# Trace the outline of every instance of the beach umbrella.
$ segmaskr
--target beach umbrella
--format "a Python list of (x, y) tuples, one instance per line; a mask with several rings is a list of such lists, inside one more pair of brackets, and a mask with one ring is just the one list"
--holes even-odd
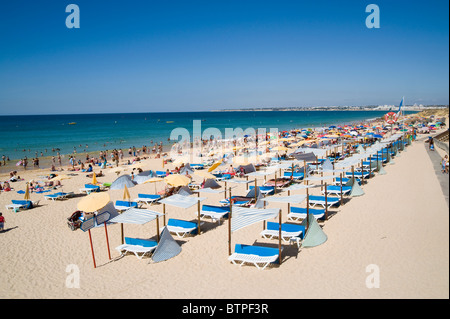
[(119, 177), (114, 181), (113, 182), (110, 187), (110, 190), (115, 190), (122, 189), (126, 186), (129, 188), (133, 187), (137, 184), (131, 178), (131, 176), (127, 175), (123, 175)]
[(98, 182), (96, 178), (96, 175), (94, 171), (92, 181), (93, 186), (94, 184), (95, 186)]
[(99, 210), (108, 204), (110, 200), (110, 195), (106, 192), (93, 192), (88, 195), (78, 202), (77, 207), (78, 210), (85, 212), (94, 212)]
[(27, 182), (26, 184), (26, 188), (24, 198), (26, 200), (30, 200), (29, 184)]
[(185, 186), (189, 184), (191, 180), (190, 179), (190, 178), (184, 175), (176, 174), (172, 174), (165, 177), (164, 180), (167, 184), (175, 187), (180, 186)]
[(131, 197), (130, 194), (126, 185), (125, 184), (124, 189), (123, 200), (128, 200), (129, 202)]
[(213, 171), (222, 164), (222, 161), (219, 161), (215, 163), (206, 171), (211, 172)]
[(143, 184), (148, 183), (154, 183), (155, 185), (155, 195), (156, 193), (156, 183), (162, 181), (164, 181), (164, 179), (159, 177), (153, 177), (143, 182)]

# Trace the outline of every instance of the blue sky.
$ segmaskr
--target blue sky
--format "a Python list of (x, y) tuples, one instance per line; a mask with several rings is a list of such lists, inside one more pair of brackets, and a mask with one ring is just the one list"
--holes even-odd
[[(301, 106), (398, 104), (404, 95), (407, 104), (449, 104), (449, 1), (244, 1), (98, 1), (90, 0), (44, 1), (10, 1), (2, 3), (0, 14), (0, 114), (23, 114), (197, 111), (227, 108)], [(65, 7), (73, 2), (80, 7), (80, 29), (68, 29), (65, 24), (66, 16)], [(380, 7), (380, 29), (368, 29), (365, 24), (366, 16), (365, 8), (372, 2)]]

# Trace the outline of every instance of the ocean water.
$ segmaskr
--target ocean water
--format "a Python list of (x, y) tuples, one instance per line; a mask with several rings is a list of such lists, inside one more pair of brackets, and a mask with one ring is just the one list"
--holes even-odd
[[(247, 111), (244, 112), (190, 112), (168, 113), (136, 113), (54, 115), (0, 116), (1, 133), (0, 144), (0, 156), (4, 155), (9, 157), (11, 161), (16, 161), (26, 156), (30, 159), (41, 155), (45, 157), (56, 155), (56, 150), (63, 154), (80, 153), (121, 148), (125, 151), (130, 147), (140, 148), (144, 145), (151, 147), (153, 143), (158, 143), (162, 142), (166, 149), (175, 141), (168, 141), (173, 128), (185, 128), (193, 135), (193, 120), (201, 120), (201, 131), (210, 128), (216, 128), (220, 130), (225, 138), (225, 128), (237, 129), (258, 128), (285, 130), (296, 128), (304, 128), (328, 126), (332, 124), (353, 123), (384, 116), (385, 111)], [(77, 124), (68, 125), (73, 122)]]

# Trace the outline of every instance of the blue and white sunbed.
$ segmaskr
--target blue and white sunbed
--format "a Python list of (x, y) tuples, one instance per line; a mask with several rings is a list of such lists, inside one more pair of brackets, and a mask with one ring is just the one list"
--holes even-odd
[[(307, 213), (307, 208), (300, 207), (296, 207), (290, 206), (290, 211), (287, 216), (289, 220), (296, 221), (306, 219)], [(308, 210), (310, 215), (311, 214), (318, 220), (324, 217), (325, 215), (325, 210), (323, 209), (317, 209), (309, 208)]]
[(172, 218), (168, 220), (167, 227), (166, 225), (167, 229), (170, 233), (175, 233), (177, 236), (182, 238), (188, 235), (196, 235), (198, 232), (198, 224), (195, 222), (188, 221), (179, 219), (174, 219)]
[(279, 249), (275, 248), (260, 246), (246, 245), (240, 244), (236, 244), (234, 253), (227, 258), (234, 264), (244, 265), (245, 263), (249, 263), (255, 265), (258, 269), (262, 270), (266, 268), (269, 264), (274, 263), (279, 263)]
[(219, 221), (219, 223), (222, 218), (227, 218), (230, 210), (230, 206), (219, 206), (207, 205), (203, 205), (200, 214), (201, 217), (209, 217), (214, 221)]
[(327, 197), (325, 201), (325, 196), (316, 196), (310, 195), (309, 198), (309, 203), (310, 207), (321, 206), (324, 208), (327, 207), (335, 206), (339, 206), (340, 202), (340, 198), (338, 197)]
[(99, 192), (100, 190), (100, 186), (91, 184), (85, 184), (85, 187), (80, 189), (80, 192), (84, 193), (89, 194), (92, 192)]
[(161, 196), (156, 194), (138, 194), (138, 198), (134, 199), (135, 202), (142, 202), (148, 204), (152, 204), (157, 201), (161, 199)]
[(346, 176), (351, 177), (354, 175), (356, 177), (362, 178), (363, 177), (365, 179), (369, 178), (371, 176), (370, 172), (366, 171), (362, 172), (356, 171), (352, 172), (345, 172)]
[(294, 180), (303, 180), (304, 176), (304, 173), (300, 172), (284, 172), (284, 173), (283, 177), (286, 178), (291, 178), (291, 175)]
[[(341, 194), (341, 186), (331, 185), (329, 186), (327, 186), (327, 195), (336, 195), (340, 196)], [(352, 188), (352, 186), (342, 186), (342, 195), (347, 195), (351, 192)], [(323, 189), (321, 194), (325, 194), (325, 189)]]
[(56, 200), (60, 200), (65, 199), (74, 195), (74, 193), (72, 192), (64, 193), (66, 192), (57, 192), (57, 193), (46, 195), (43, 197), (47, 200), (51, 200), (55, 201)]
[(131, 201), (127, 201), (121, 200), (123, 201), (117, 200), (114, 205), (115, 208), (120, 211), (126, 210), (130, 208), (139, 208), (140, 206), (138, 202)]
[[(281, 237), (284, 242), (289, 242), (295, 238), (298, 242), (303, 236), (305, 231), (305, 227), (303, 225), (283, 223), (281, 225)], [(266, 228), (260, 233), (262, 237), (269, 239), (278, 238), (279, 236), (279, 223), (273, 222), (266, 222)]]
[(125, 237), (125, 243), (115, 248), (120, 252), (120, 256), (124, 256), (128, 252), (135, 254), (137, 258), (141, 259), (147, 254), (149, 254), (155, 250), (158, 244), (157, 242), (153, 240)]

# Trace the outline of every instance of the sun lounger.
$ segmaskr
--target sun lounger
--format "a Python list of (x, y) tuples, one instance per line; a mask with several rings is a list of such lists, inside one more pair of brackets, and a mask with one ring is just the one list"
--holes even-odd
[(155, 250), (157, 246), (157, 242), (153, 240), (135, 238), (125, 237), (125, 243), (115, 248), (122, 254), (119, 256), (123, 256), (127, 253), (133, 253), (138, 259), (142, 259), (146, 254), (149, 254)]
[(6, 209), (10, 209), (16, 212), (20, 210), (21, 209), (30, 209), (38, 205), (39, 203), (39, 201), (21, 200), (11, 200), (12, 204), (6, 205), (5, 204)]
[[(327, 186), (327, 194), (330, 195), (336, 195), (340, 196), (341, 194), (341, 186), (333, 185), (329, 185), (331, 186)], [(352, 188), (351, 186), (342, 186), (342, 195), (347, 195), (351, 192)], [(325, 190), (326, 189), (322, 190), (322, 194), (325, 194)]]
[(304, 176), (304, 173), (298, 172), (293, 172), (295, 173), (289, 172), (284, 172), (284, 173), (283, 177), (286, 178), (290, 179), (292, 175), (293, 180), (303, 180)]
[(137, 202), (127, 201), (123, 201), (117, 200), (115, 203), (114, 207), (118, 210), (121, 211), (126, 210), (130, 208), (140, 208), (141, 204)]
[(338, 206), (340, 202), (340, 198), (336, 197), (327, 197), (327, 201), (325, 201), (325, 196), (314, 196), (310, 195), (309, 197), (309, 201), (310, 207), (321, 206), (324, 208), (327, 206), (328, 208), (332, 206)]
[[(290, 206), (290, 211), (287, 216), (288, 220), (297, 221), (301, 220), (306, 219), (307, 213), (307, 208), (300, 207), (296, 207)], [(313, 214), (313, 215), (316, 219), (317, 220), (323, 218), (325, 215), (325, 210), (323, 209), (317, 209), (309, 208), (309, 214)]]
[(203, 205), (200, 214), (201, 217), (210, 217), (215, 223), (215, 221), (219, 221), (220, 222), (222, 218), (227, 218), (229, 213), (230, 209), (229, 207), (219, 206), (207, 205)]
[(227, 258), (234, 264), (238, 264), (241, 266), (247, 263), (252, 264), (261, 270), (265, 269), (269, 264), (274, 263), (279, 263), (279, 249), (275, 248), (260, 246), (255, 246), (239, 244), (236, 244), (234, 253)]
[[(284, 242), (290, 242), (293, 238), (297, 238), (299, 240), (302, 238), (305, 230), (305, 227), (301, 225), (282, 223), (281, 226), (281, 237)], [(273, 222), (266, 222), (266, 228), (259, 234), (265, 238), (269, 239), (278, 238), (279, 234), (279, 223)]]
[[(285, 178), (277, 178), (276, 183), (276, 187), (278, 188), (282, 188), (290, 184), (291, 182), (290, 177), (289, 179)], [(275, 179), (272, 179), (268, 181), (262, 186), (270, 186), (275, 187)]]
[(204, 168), (204, 164), (190, 164), (190, 167), (196, 169), (202, 169)]
[(212, 175), (216, 176), (215, 177), (215, 179), (216, 181), (227, 180), (231, 179), (231, 174), (223, 173), (217, 173)]
[(198, 232), (198, 224), (195, 222), (185, 221), (187, 220), (174, 219), (170, 218), (172, 219), (169, 219), (166, 227), (171, 233), (175, 233), (178, 237), (183, 238), (188, 235), (196, 235)]
[(369, 178), (371, 174), (369, 173), (371, 172), (365, 171), (363, 172), (355, 171), (353, 173), (351, 172), (347, 172), (345, 173), (347, 177), (352, 177), (354, 175), (355, 177), (359, 177), (360, 178), (364, 177), (364, 179), (365, 179)]
[(161, 199), (161, 197), (160, 195), (152, 194), (138, 194), (138, 198), (134, 199), (135, 202), (142, 202), (148, 204), (152, 204), (157, 201)]
[(99, 192), (100, 190), (100, 186), (96, 185), (89, 184), (85, 184), (85, 187), (80, 189), (80, 192), (83, 193), (90, 194), (92, 192)]
[[(334, 185), (340, 186), (341, 182), (341, 179), (340, 178), (336, 178), (334, 182)], [(350, 181), (350, 178), (342, 178), (342, 184), (343, 186), (348, 182)], [(361, 185), (361, 180), (357, 178), (355, 178), (359, 185)]]
[[(266, 196), (267, 195), (273, 195), (274, 193), (274, 187), (272, 186), (258, 186), (259, 190), (262, 194)], [(250, 185), (249, 188), (249, 190), (253, 189), (255, 187)]]
[(163, 178), (166, 177), (166, 172), (162, 171), (156, 171), (155, 173), (157, 177)]
[(65, 199), (74, 195), (74, 193), (72, 192), (67, 193), (63, 192), (57, 192), (57, 193), (46, 195), (43, 197), (47, 200), (54, 200), (52, 201), (58, 200)]
[[(250, 204), (254, 199), (255, 198), (249, 198), (237, 196), (232, 196), (232, 205), (235, 206), (245, 206)], [(230, 203), (228, 198), (218, 201), (224, 206), (229, 206)]]

